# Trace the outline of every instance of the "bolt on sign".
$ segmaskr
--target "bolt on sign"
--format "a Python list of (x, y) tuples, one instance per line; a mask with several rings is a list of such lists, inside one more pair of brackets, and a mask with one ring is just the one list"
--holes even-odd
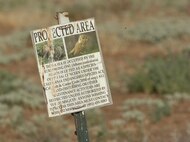
[(59, 116), (60, 115), (82, 111), (88, 109), (110, 105), (112, 104), (112, 100), (109, 86), (104, 64), (100, 46), (97, 33), (94, 18), (84, 20), (66, 23), (32, 31), (31, 30), (31, 35), (36, 56), (38, 68), (47, 104), (48, 112), (49, 117)]

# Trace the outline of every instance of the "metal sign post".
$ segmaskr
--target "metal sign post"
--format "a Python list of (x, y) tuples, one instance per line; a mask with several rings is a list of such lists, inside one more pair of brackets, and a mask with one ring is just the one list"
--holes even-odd
[[(72, 113), (72, 114), (74, 117), (76, 130), (75, 134), (77, 135), (78, 141), (79, 142), (89, 142), (89, 138), (88, 133), (87, 124), (85, 116), (85, 112), (83, 111), (79, 111), (81, 112)], [(56, 16), (57, 20), (58, 18), (58, 23), (61, 24), (63, 24), (69, 22), (68, 13), (66, 12), (58, 12)]]
[(76, 134), (78, 138), (78, 142), (89, 142), (87, 126), (84, 110), (91, 109), (97, 107), (101, 107), (112, 104), (112, 100), (108, 80), (106, 73), (101, 50), (98, 37), (94, 18), (89, 18), (87, 19), (70, 22), (67, 12), (57, 12), (56, 18), (59, 24), (52, 26), (31, 31), (31, 36), (33, 44), (35, 51), (38, 68), (42, 85), (44, 87), (44, 91), (48, 113), (49, 117), (53, 117), (58, 116), (65, 114), (72, 114), (74, 117), (76, 128)]
[(83, 111), (79, 112), (78, 112), (71, 114), (73, 115), (75, 120), (76, 131), (75, 135), (76, 134), (78, 138), (78, 142), (89, 142), (88, 132), (86, 119), (85, 116), (85, 112)]

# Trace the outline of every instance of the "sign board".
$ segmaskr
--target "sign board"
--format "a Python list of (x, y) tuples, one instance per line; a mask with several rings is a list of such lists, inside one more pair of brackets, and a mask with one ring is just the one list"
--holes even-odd
[(77, 112), (96, 107), (100, 107), (112, 104), (112, 100), (108, 82), (103, 60), (100, 46), (97, 33), (94, 18), (72, 22), (32, 31), (31, 34), (36, 55), (37, 63), (42, 85), (44, 89), (47, 105), (49, 117), (59, 116), (60, 115)]

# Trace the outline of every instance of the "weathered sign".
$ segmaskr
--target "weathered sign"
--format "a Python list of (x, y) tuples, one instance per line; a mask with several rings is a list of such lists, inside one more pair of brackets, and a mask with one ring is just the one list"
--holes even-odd
[(99, 107), (112, 104), (112, 100), (108, 82), (103, 60), (100, 46), (98, 38), (94, 19), (92, 18), (90, 19), (82, 20), (54, 26), (37, 30), (31, 32), (31, 36), (33, 41), (33, 45), (35, 50), (38, 67), (41, 80), (44, 90), (47, 103), (48, 113), (50, 117), (76, 112), (96, 107)]

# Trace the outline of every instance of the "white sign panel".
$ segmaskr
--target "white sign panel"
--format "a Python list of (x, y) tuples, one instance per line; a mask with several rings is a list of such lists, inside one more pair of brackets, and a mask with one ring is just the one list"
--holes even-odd
[(100, 47), (95, 25), (94, 19), (94, 18), (83, 20), (82, 21), (70, 22), (65, 24), (53, 26), (52, 27), (36, 30), (31, 32), (31, 34), (36, 55), (39, 72), (41, 79), (42, 84), (44, 88), (48, 111), (49, 117), (53, 117), (56, 116), (80, 111), (96, 107), (99, 107), (112, 104), (112, 100), (107, 78)]

